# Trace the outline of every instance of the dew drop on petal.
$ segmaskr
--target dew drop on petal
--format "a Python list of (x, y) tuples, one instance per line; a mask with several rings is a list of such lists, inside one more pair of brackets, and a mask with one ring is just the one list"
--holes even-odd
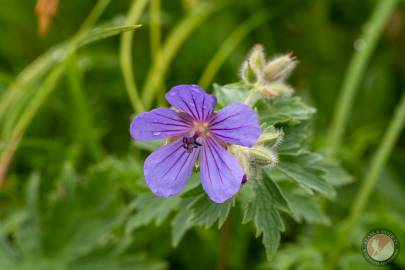
[(160, 135), (162, 133), (160, 132), (153, 132), (152, 134), (156, 136)]

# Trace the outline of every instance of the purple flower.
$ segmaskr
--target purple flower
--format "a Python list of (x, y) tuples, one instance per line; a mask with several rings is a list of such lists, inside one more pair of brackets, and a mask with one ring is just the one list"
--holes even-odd
[(144, 164), (144, 173), (147, 184), (156, 196), (165, 197), (177, 194), (182, 191), (192, 173), (193, 167), (199, 155), (200, 161), (200, 169), (202, 186), (213, 202), (221, 203), (232, 197), (239, 191), (244, 175), (243, 169), (234, 156), (226, 150), (227, 144), (234, 144), (251, 147), (255, 144), (261, 132), (257, 115), (249, 106), (241, 103), (234, 103), (225, 107), (218, 112), (214, 112), (216, 97), (208, 94), (197, 85), (178, 85), (170, 90), (166, 95), (167, 101), (179, 111), (166, 108), (160, 108), (139, 114), (133, 121), (130, 128), (131, 136), (136, 140), (145, 140), (145, 141), (169, 138), (171, 142), (163, 146), (148, 156)]

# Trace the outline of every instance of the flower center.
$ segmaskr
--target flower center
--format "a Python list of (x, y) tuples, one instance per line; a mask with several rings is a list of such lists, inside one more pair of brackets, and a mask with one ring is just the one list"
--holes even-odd
[(204, 137), (209, 135), (208, 124), (208, 122), (195, 122), (193, 123), (194, 137), (197, 136), (197, 137), (201, 136), (205, 136)]
[(193, 122), (193, 135), (190, 137), (183, 137), (183, 143), (182, 147), (189, 153), (192, 153), (193, 149), (202, 146), (202, 144), (203, 138), (209, 136), (208, 122)]

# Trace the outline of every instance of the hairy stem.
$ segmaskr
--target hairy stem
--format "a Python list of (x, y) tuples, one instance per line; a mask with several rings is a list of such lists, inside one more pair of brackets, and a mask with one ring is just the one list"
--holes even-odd
[[(132, 106), (135, 112), (138, 113), (144, 111), (144, 107), (140, 98), (136, 84), (134, 75), (132, 55), (132, 50), (133, 32), (127, 32), (122, 34), (121, 38), (120, 51), (120, 62), (125, 85), (128, 96)], [(145, 7), (149, 0), (133, 0), (133, 3), (127, 16), (126, 20), (126, 24), (134, 24), (138, 22), (141, 15)]]
[(342, 139), (347, 123), (349, 114), (351, 110), (354, 98), (357, 90), (365, 71), (371, 55), (374, 50), (389, 17), (395, 7), (397, 0), (385, 0), (378, 3), (370, 19), (367, 23), (363, 34), (360, 40), (364, 41), (364, 46), (355, 53), (352, 59), (348, 70), (345, 77), (338, 101), (335, 107), (335, 110), (329, 131), (328, 140), (328, 154), (334, 157), (341, 144)]

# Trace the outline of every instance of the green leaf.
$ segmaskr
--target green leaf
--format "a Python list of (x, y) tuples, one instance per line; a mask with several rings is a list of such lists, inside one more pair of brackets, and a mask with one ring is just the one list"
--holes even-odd
[(295, 192), (290, 193), (286, 192), (286, 194), (289, 203), (294, 213), (294, 217), (296, 217), (297, 221), (300, 222), (304, 220), (309, 223), (329, 225), (330, 221), (328, 217), (323, 213), (318, 203), (313, 198), (298, 194)]
[(139, 194), (132, 204), (131, 208), (135, 208), (136, 212), (128, 221), (125, 230), (127, 235), (131, 233), (135, 229), (153, 222), (158, 226), (162, 224), (167, 217), (176, 209), (179, 204), (181, 200), (179, 197), (160, 198), (152, 194)]
[(256, 104), (261, 121), (269, 125), (282, 124), (297, 124), (303, 121), (309, 120), (315, 112), (316, 110), (302, 102), (301, 98), (297, 97), (279, 97), (269, 100), (264, 100), (266, 99), (259, 100)]
[(214, 90), (214, 94), (217, 98), (217, 100), (218, 104), (222, 107), (226, 106), (235, 102), (244, 102), (249, 93), (247, 87), (242, 83), (232, 83), (234, 84), (230, 84), (222, 86), (217, 84), (213, 84)]
[(273, 196), (274, 190), (274, 185), (269, 177), (262, 180), (254, 182), (255, 197), (254, 201), (249, 204), (248, 205), (244, 212), (244, 222), (253, 221), (256, 228), (256, 237), (262, 235), (262, 241), (265, 247), (268, 260), (271, 260), (274, 256), (280, 243), (280, 232), (285, 230), (284, 224), (276, 208), (276, 201), (279, 200), (278, 195)]
[(172, 222), (172, 246), (175, 247), (179, 244), (184, 235), (193, 225), (194, 224), (190, 223), (190, 219), (192, 216), (192, 212), (188, 207), (189, 202), (195, 199), (186, 198), (188, 199), (184, 199), (181, 205), (181, 210), (177, 213)]
[(123, 33), (123, 32), (132, 31), (138, 28), (142, 27), (142, 25), (137, 24), (139, 25), (131, 25), (112, 27), (102, 27), (104, 28), (99, 27), (94, 28), (79, 41), (78, 46), (84, 46), (88, 44), (96, 42), (100, 40), (108, 38)]
[(192, 204), (191, 208), (192, 212), (192, 216), (190, 220), (192, 224), (204, 226), (206, 228), (211, 227), (214, 223), (218, 221), (218, 228), (222, 227), (222, 226), (229, 214), (231, 208), (233, 204), (233, 199), (229, 199), (229, 200), (221, 204), (215, 203), (210, 200), (206, 195), (202, 195), (196, 202)]
[(345, 185), (352, 182), (353, 181), (353, 177), (345, 170), (339, 165), (337, 161), (327, 159), (323, 159), (321, 162), (316, 165), (316, 167), (325, 173), (322, 176), (324, 179), (334, 186), (340, 186)]
[[(191, 228), (195, 226), (202, 226), (209, 229), (210, 227), (217, 222), (220, 229), (226, 220), (233, 205), (234, 200), (231, 199), (221, 204), (214, 203), (208, 198), (206, 194), (202, 194), (200, 189), (200, 191), (197, 195), (186, 197), (182, 203), (181, 210), (177, 214), (172, 223), (172, 245), (176, 247), (186, 232)], [(195, 193), (194, 189), (188, 193)]]
[(291, 208), (284, 194), (281, 190), (277, 183), (272, 180), (270, 170), (265, 170), (264, 178), (267, 184), (267, 187), (270, 193), (271, 193), (272, 199), (276, 207), (281, 210), (287, 213), (292, 213)]
[(281, 171), (287, 176), (294, 180), (308, 191), (312, 190), (317, 191), (330, 198), (333, 198), (335, 195), (335, 191), (330, 183), (321, 177), (319, 175), (319, 171), (306, 167), (300, 165), (293, 161), (280, 160), (280, 161), (276, 169)]

